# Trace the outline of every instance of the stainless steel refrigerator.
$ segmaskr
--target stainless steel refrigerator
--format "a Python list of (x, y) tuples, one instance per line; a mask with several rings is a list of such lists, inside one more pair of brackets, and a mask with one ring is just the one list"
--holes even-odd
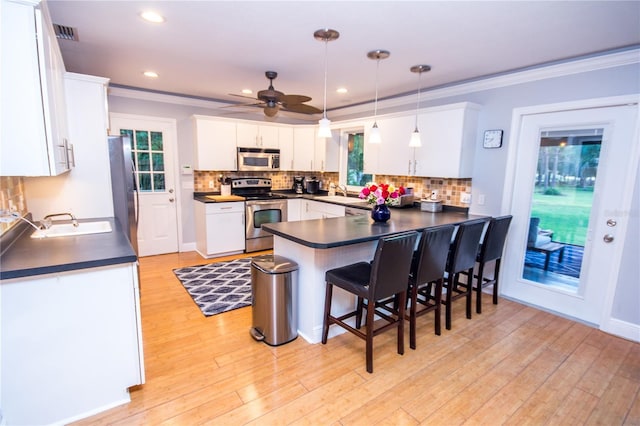
[(135, 167), (131, 153), (131, 142), (129, 137), (125, 136), (109, 136), (108, 138), (113, 204), (115, 217), (126, 234), (137, 255), (138, 255), (137, 231), (139, 199), (135, 181)]

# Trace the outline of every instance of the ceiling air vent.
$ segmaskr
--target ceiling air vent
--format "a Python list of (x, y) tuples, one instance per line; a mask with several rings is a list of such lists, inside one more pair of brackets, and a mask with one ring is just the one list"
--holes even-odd
[(73, 41), (78, 41), (77, 32), (73, 27), (65, 26), (57, 24), (53, 24), (54, 29), (56, 37), (59, 39)]

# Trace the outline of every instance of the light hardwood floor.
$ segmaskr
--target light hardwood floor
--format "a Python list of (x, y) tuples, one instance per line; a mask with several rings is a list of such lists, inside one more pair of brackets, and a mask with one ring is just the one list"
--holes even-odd
[(372, 425), (457, 424), (566, 425), (589, 424), (616, 425), (640, 425), (640, 344), (627, 341), (575, 322), (503, 299), (495, 307), (486, 296), (482, 314), (466, 320), (462, 299), (454, 307), (453, 329), (438, 336), (433, 335), (432, 315), (420, 317), (417, 350), (409, 350), (407, 334), (405, 355), (396, 354), (394, 331), (377, 336), (374, 343), (374, 374), (365, 372), (364, 342), (349, 333), (329, 340), (327, 345), (310, 345), (301, 338), (276, 348), (256, 342), (250, 337), (251, 307), (205, 318), (173, 274), (172, 268), (207, 263), (194, 252), (141, 258), (142, 314), (147, 383), (132, 390), (130, 403), (84, 420), (77, 424), (154, 425), (238, 425), (249, 424)]

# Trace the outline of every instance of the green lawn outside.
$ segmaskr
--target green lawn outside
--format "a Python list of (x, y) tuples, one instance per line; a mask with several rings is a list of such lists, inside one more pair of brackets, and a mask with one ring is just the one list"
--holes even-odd
[(553, 231), (553, 241), (583, 246), (585, 245), (589, 218), (593, 197), (593, 189), (578, 189), (571, 187), (558, 187), (562, 195), (544, 195), (540, 193), (540, 189), (536, 187), (533, 198), (531, 217), (540, 217), (540, 228), (549, 229)]

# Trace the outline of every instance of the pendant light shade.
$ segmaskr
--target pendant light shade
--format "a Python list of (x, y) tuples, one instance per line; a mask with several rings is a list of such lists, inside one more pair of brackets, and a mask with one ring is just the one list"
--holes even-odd
[(374, 113), (374, 123), (369, 135), (369, 143), (374, 144), (381, 144), (381, 139), (380, 130), (377, 124), (377, 112), (378, 90), (378, 82), (379, 64), (381, 59), (385, 59), (390, 56), (390, 52), (385, 50), (376, 50), (368, 52), (367, 56), (371, 59), (376, 60), (376, 73), (375, 90)]
[(420, 78), (422, 73), (430, 71), (431, 67), (428, 65), (417, 65), (410, 68), (410, 72), (418, 73), (418, 84), (417, 99), (415, 121), (415, 130), (411, 135), (409, 143), (409, 147), (417, 148), (422, 146), (420, 134), (418, 128), (418, 114), (420, 99), (420, 90), (421, 92)]
[(327, 117), (326, 112), (327, 84), (328, 58), (327, 52), (328, 48), (328, 42), (339, 38), (339, 32), (332, 29), (320, 29), (314, 32), (314, 39), (325, 42), (325, 59), (324, 82), (324, 94), (323, 117), (319, 122), (318, 138), (327, 138), (331, 137), (330, 121)]

